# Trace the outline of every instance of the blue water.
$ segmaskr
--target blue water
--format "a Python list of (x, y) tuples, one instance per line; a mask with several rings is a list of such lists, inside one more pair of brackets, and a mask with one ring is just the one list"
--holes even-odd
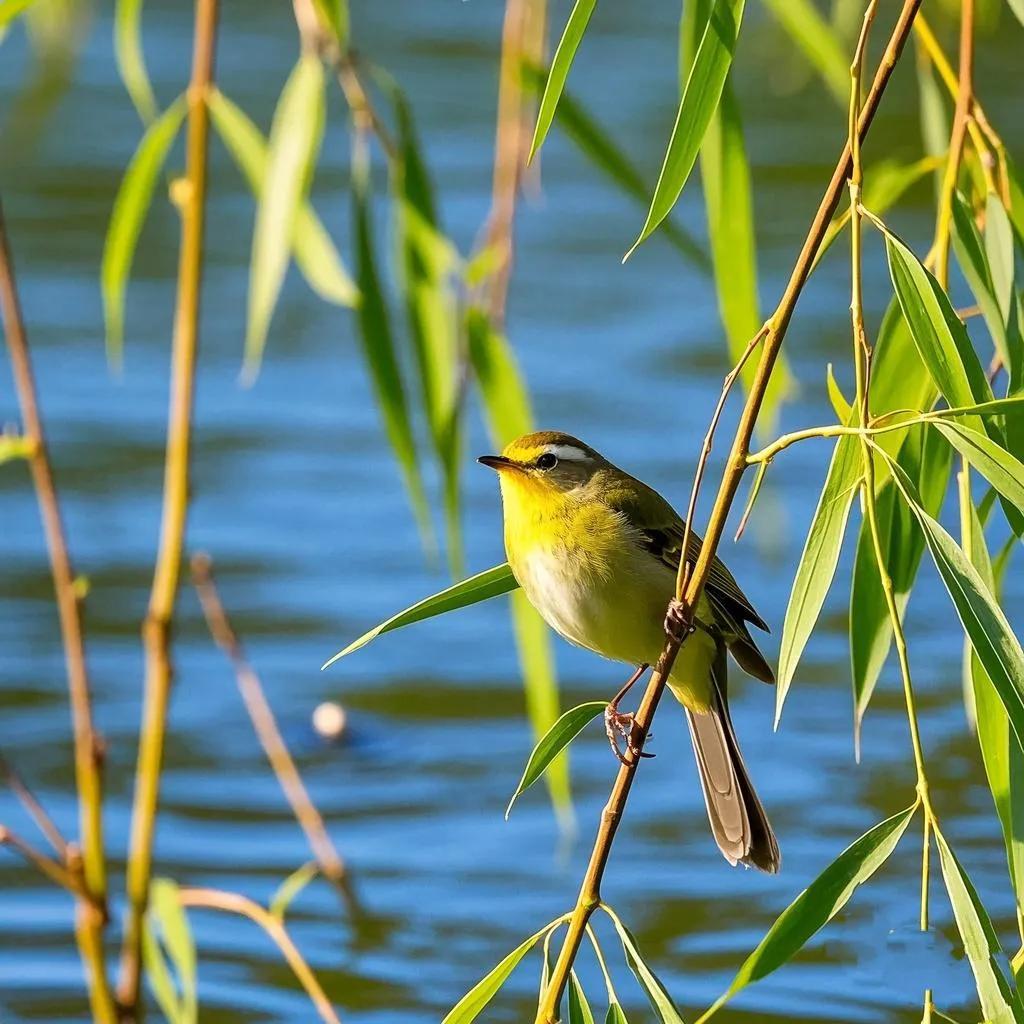
[[(597, 727), (576, 744), (572, 765), (579, 839), (565, 840), (539, 786), (521, 800), (507, 825), (501, 814), (531, 746), (504, 599), (389, 636), (323, 675), (320, 662), (370, 625), (446, 581), (425, 562), (367, 382), (351, 315), (320, 303), (293, 272), (274, 319), (263, 374), (250, 390), (238, 386), (253, 206), (221, 147), (213, 150), (189, 550), (213, 554), (223, 596), (333, 837), (352, 867), (365, 915), (351, 921), (326, 883), (313, 882), (288, 915), (294, 935), (346, 1022), (436, 1021), (483, 972), (539, 925), (570, 908), (616, 766)], [(105, 365), (97, 270), (110, 203), (140, 128), (114, 70), (108, 5), (92, 12), (70, 90), (47, 115), (17, 99), (31, 66), (20, 29), (0, 48), (0, 179), (73, 559), (91, 585), (85, 608), (98, 723), (109, 743), (107, 829), (118, 910), (142, 683), (139, 639), (157, 533), (177, 225), (168, 203), (159, 201), (142, 237), (129, 297), (125, 374), (116, 380)], [(847, 551), (823, 620), (807, 648), (778, 734), (772, 734), (773, 692), (743, 680), (733, 686), (737, 731), (784, 850), (778, 878), (729, 869), (711, 842), (681, 716), (665, 705), (603, 887), (689, 1019), (714, 999), (780, 911), (856, 835), (913, 801), (914, 773), (895, 666), (888, 665), (866, 723), (862, 764), (854, 764), (845, 608), (850, 558)], [(522, 203), (508, 324), (541, 424), (575, 432), (683, 505), (697, 450), (727, 366), (711, 283), (657, 237), (620, 267), (643, 213), (602, 178), (555, 129), (544, 151), (541, 195)], [(157, 871), (184, 884), (219, 886), (263, 900), (310, 854), (255, 741), (227, 663), (210, 642), (193, 590), (183, 585), (175, 636), (176, 679), (156, 854)], [(920, 839), (916, 822), (884, 869), (795, 961), (746, 991), (719, 1016), (722, 1021), (917, 1021), (925, 985), (954, 1017), (978, 1019), (972, 984), (940, 884), (933, 885), (933, 931), (916, 932)], [(396, 74), (412, 99), (449, 232), (465, 252), (488, 212), (500, 5), (491, 0), (353, 5), (358, 48)], [(24, 466), (0, 469), (0, 744), (68, 834), (76, 829), (63, 664), (37, 512)], [(754, 170), (764, 306), (776, 300), (845, 134), (845, 117), (758, 8), (750, 11), (736, 75)], [(1012, 952), (1015, 924), (998, 827), (960, 699), (960, 630), (934, 571), (926, 565), (909, 611), (910, 640), (934, 799), (944, 824)], [(570, 84), (654, 182), (674, 110), (675, 4), (598, 9)], [(86, 1010), (68, 900), (7, 853), (0, 854), (0, 1020), (85, 1020)], [(766, 648), (774, 655), (789, 587), (830, 449), (815, 441), (789, 449), (773, 466), (747, 537), (722, 552), (775, 631)], [(244, 920), (194, 911), (203, 1021), (311, 1021), (314, 1012), (264, 936)], [(808, 287), (786, 343), (801, 389), (782, 417), (785, 428), (829, 421), (824, 363), (850, 384), (846, 252), (838, 245)], [(288, 6), (226, 2), (216, 70), (221, 87), (265, 127), (297, 49)], [(474, 407), (464, 477), (467, 566), (477, 571), (503, 558), (495, 479), (467, 457), (489, 448)], [(188, 4), (163, 1), (145, 6), (146, 55), (161, 103), (169, 103), (187, 79), (191, 25)], [(1019, 151), (1024, 135), (1005, 85), (1020, 53), (1020, 29), (1006, 16), (998, 33), (984, 29), (978, 84), (990, 117)], [(348, 254), (345, 110), (332, 89), (326, 143), (314, 190), (318, 211)], [(920, 153), (911, 62), (897, 73), (865, 153), (869, 160)], [(623, 670), (558, 644), (565, 705), (612, 694)], [(518, 972), (484, 1019), (509, 1022), (530, 1017), (539, 966), (534, 958)], [(349, 709), (352, 733), (344, 746), (324, 745), (309, 725), (312, 708), (329, 697)], [(924, 183), (891, 219), (916, 245), (928, 244), (930, 186)], [(597, 925), (632, 1021), (650, 1018), (605, 921)], [(871, 237), (865, 274), (870, 318), (876, 324), (889, 296), (882, 251)], [(0, 820), (28, 835), (32, 830), (10, 793), (0, 791)], [(677, 209), (683, 223), (701, 233), (701, 198), (692, 186)], [(0, 419), (18, 420), (6, 361), (0, 365)], [(596, 1006), (603, 990), (588, 953), (579, 968)], [(1009, 575), (1007, 607), (1024, 598), (1020, 574)]]

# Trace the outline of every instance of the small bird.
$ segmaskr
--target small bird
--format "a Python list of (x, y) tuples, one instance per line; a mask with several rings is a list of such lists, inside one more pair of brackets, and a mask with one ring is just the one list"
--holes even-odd
[[(519, 584), (545, 621), (566, 640), (611, 659), (641, 666), (655, 662), (674, 623), (663, 620), (674, 590), (684, 533), (684, 521), (658, 492), (620, 469), (575, 437), (557, 431), (525, 434), (508, 445), (501, 455), (482, 456), (478, 461), (498, 472), (504, 512), (504, 536), (508, 561)], [(749, 634), (746, 623), (768, 629), (723, 563), (716, 558), (694, 615), (694, 631), (681, 648), (667, 684), (685, 708), (712, 832), (723, 855), (732, 864), (743, 863), (774, 874), (780, 867), (778, 843), (745, 768), (728, 710), (726, 650), (748, 674), (772, 684), (775, 675)], [(617, 698), (609, 706), (609, 720), (618, 728), (633, 716), (617, 714)], [(702, 541), (692, 533), (688, 558), (695, 559)]]

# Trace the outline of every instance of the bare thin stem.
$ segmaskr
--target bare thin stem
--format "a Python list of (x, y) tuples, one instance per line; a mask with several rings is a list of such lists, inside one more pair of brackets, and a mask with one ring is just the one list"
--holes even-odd
[(61, 860), (65, 860), (67, 856), (68, 844), (53, 820), (21, 776), (5, 757), (0, 754), (0, 777), (6, 782)]
[[(739, 422), (699, 556), (692, 570), (687, 572), (683, 603), (686, 608), (694, 608), (711, 568), (734, 499), (746, 466), (749, 447), (766, 390), (793, 312), (846, 185), (851, 166), (851, 151), (847, 142), (816, 213), (784, 293), (769, 321), (759, 361)], [(563, 945), (536, 1018), (537, 1024), (556, 1024), (558, 1007), (590, 916), (600, 901), (600, 885), (640, 758), (628, 753), (628, 763), (619, 768), (609, 799), (602, 814), (595, 842)], [(905, 0), (878, 67), (859, 120), (858, 130), (861, 140), (867, 133), (890, 77), (910, 34), (921, 0)], [(656, 709), (679, 648), (679, 640), (669, 637), (636, 714), (635, 743), (641, 752)]]
[(99, 1021), (114, 1021), (116, 1014), (102, 951), (107, 886), (103, 826), (102, 743), (94, 727), (90, 684), (87, 669), (81, 616), (70, 557), (44, 431), (3, 209), (0, 203), (0, 305), (15, 387), (23, 423), (23, 435), (29, 446), (28, 459), (47, 546), (65, 660), (74, 743), (74, 759), (85, 889), (89, 897), (78, 905), (79, 944), (86, 967), (93, 1017)]
[(218, 910), (247, 917), (262, 928), (277, 946), (313, 1004), (322, 1020), (328, 1024), (341, 1024), (340, 1019), (313, 972), (291, 938), (281, 921), (256, 902), (240, 894), (205, 888), (181, 888), (178, 893), (181, 906)]
[(141, 929), (148, 896), (172, 672), (170, 633), (178, 591), (189, 498), (189, 469), (203, 252), (209, 123), (207, 99), (213, 79), (218, 0), (196, 0), (192, 73), (188, 91), (188, 114), (185, 187), (180, 205), (182, 227), (171, 363), (171, 377), (160, 537), (147, 615), (142, 628), (145, 660), (143, 710), (127, 873), (128, 912), (126, 917), (119, 992), (123, 1004), (131, 1010), (138, 1005)]
[(0, 824), (0, 845), (8, 847), (16, 852), (53, 883), (85, 901), (89, 897), (78, 877), (65, 866), (46, 854), (37, 849), (6, 826)]
[(322, 817), (311, 799), (277, 725), (273, 711), (265, 695), (259, 678), (249, 663), (220, 599), (212, 573), (212, 565), (208, 556), (199, 553), (191, 559), (192, 579), (198, 593), (210, 633), (217, 644), (226, 654), (235, 670), (238, 687), (257, 736), (297, 820), (304, 832), (321, 871), (341, 892), (348, 904), (352, 898), (350, 881), (343, 861), (327, 832)]

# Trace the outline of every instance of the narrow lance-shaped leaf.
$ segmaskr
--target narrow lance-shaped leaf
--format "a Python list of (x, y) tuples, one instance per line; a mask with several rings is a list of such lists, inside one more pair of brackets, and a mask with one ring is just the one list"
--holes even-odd
[(538, 742), (531, 753), (518, 786), (509, 803), (505, 813), (507, 819), (514, 803), (523, 792), (539, 779), (552, 760), (596, 717), (604, 711), (607, 706), (607, 701), (595, 701), (579, 705), (562, 714)]
[(258, 372), (272, 315), (286, 273), (298, 213), (306, 196), (323, 133), (324, 121), (324, 72), (318, 55), (307, 53), (301, 56), (285, 84), (276, 107), (269, 137), (265, 178), (259, 194), (251, 257), (245, 356), (245, 377), (252, 381)]
[(612, 1002), (608, 1008), (605, 1019), (605, 1024), (629, 1024), (621, 1005), (616, 1002)]
[(270, 899), (268, 907), (269, 913), (282, 922), (289, 907), (294, 900), (319, 873), (320, 869), (317, 860), (311, 860), (302, 865), (288, 876), (284, 880)]
[[(345, 307), (355, 306), (359, 299), (358, 290), (344, 266), (333, 241), (308, 200), (302, 201), (296, 215), (292, 239), (293, 253), (297, 267), (311, 288), (324, 300)], [(242, 110), (215, 87), (208, 94), (207, 102), (214, 125), (258, 201), (262, 193), (267, 164), (267, 142), (258, 127)]]
[(1024, 464), (985, 434), (954, 420), (936, 419), (931, 423), (962, 456), (1003, 496), (1020, 510), (1024, 511)]
[[(719, 311), (726, 333), (731, 361), (737, 362), (762, 324), (757, 286), (756, 242), (750, 169), (744, 142), (742, 122), (738, 101), (727, 75), (723, 87), (719, 106), (710, 119), (700, 152), (701, 175)], [(680, 35), (680, 70), (684, 74), (699, 43), (698, 27), (706, 23), (711, 0), (702, 0), (698, 3), (684, 3)], [(761, 430), (772, 431), (781, 403), (791, 386), (791, 377), (787, 363), (777, 364), (765, 392), (758, 423)], [(756, 372), (756, 360), (750, 359), (743, 366), (741, 378), (748, 389)]]
[(744, 0), (715, 0), (709, 18), (696, 52), (681, 100), (661, 172), (644, 226), (626, 258), (653, 232), (669, 213), (680, 195), (695, 161), (708, 125), (717, 106), (732, 60), (743, 14)]
[(571, 970), (568, 994), (568, 1018), (569, 1024), (594, 1024), (594, 1018), (584, 992), (574, 971)]
[(788, 691), (804, 648), (817, 620), (836, 570), (850, 509), (860, 477), (860, 450), (855, 437), (845, 435), (836, 444), (824, 486), (815, 511), (796, 573), (784, 620), (779, 657), (775, 723), (777, 728)]
[(611, 919), (622, 943), (627, 962), (662, 1024), (684, 1024), (683, 1019), (664, 986), (640, 954), (635, 938), (612, 909), (605, 904), (601, 905)]
[(157, 105), (145, 64), (142, 48), (141, 33), (141, 17), (143, 0), (117, 0), (115, 9), (114, 38), (115, 57), (122, 80), (140, 118), (147, 125), (157, 117)]
[(424, 599), (394, 615), (362, 635), (328, 660), (321, 668), (326, 668), (335, 662), (364, 646), (384, 633), (502, 595), (517, 588), (518, 584), (508, 563), (503, 563), (458, 583)]
[(746, 986), (766, 976), (787, 962), (801, 950), (817, 931), (830, 921), (846, 904), (859, 886), (868, 880), (888, 858), (897, 846), (917, 808), (916, 804), (873, 827), (839, 855), (779, 916), (758, 946), (746, 959), (727, 990), (715, 1003), (712, 1010), (720, 1007)]
[(483, 978), (459, 1000), (455, 1007), (444, 1018), (441, 1024), (470, 1024), (490, 1002), (519, 963), (553, 925), (548, 925), (528, 938), (505, 957)]
[(361, 298), (357, 318), (360, 339), (388, 439), (398, 462), (425, 548), (432, 554), (436, 547), (405, 390), (401, 375), (389, 310), (378, 271), (374, 235), (371, 221), (369, 169), (356, 158), (353, 162), (353, 197), (356, 243), (357, 281)]
[[(471, 308), (467, 313), (467, 329), (470, 363), (481, 393), (488, 430), (495, 445), (499, 449), (513, 439), (533, 429), (533, 420), (528, 393), (513, 352), (505, 337), (495, 330), (483, 311)], [(558, 692), (550, 634), (537, 613), (523, 597), (513, 597), (512, 615), (531, 724), (536, 737), (543, 736), (557, 718), (559, 705)], [(546, 780), (556, 812), (565, 827), (571, 820), (571, 806), (568, 761), (564, 752), (548, 769)]]
[(923, 509), (915, 488), (902, 469), (890, 461), (890, 469), (896, 484), (922, 528), (927, 545), (969, 638), (1007, 711), (1012, 726), (1019, 741), (1024, 741), (1024, 653), (1004, 614), (977, 571), (944, 528)]
[(22, 13), (37, 0), (0, 0), (0, 33), (3, 33), (12, 20)]
[(1018, 995), (1007, 980), (996, 958), (1002, 954), (997, 935), (987, 912), (969, 878), (940, 831), (936, 828), (935, 835), (944, 880), (960, 935), (974, 976), (984, 1018), (987, 1024), (1019, 1024), (1024, 1018), (1024, 1011)]
[(545, 139), (560, 99), (573, 60), (596, 4), (596, 0), (576, 0), (551, 62), (539, 107), (529, 157), (530, 162)]
[(184, 98), (179, 97), (146, 131), (126, 170), (116, 196), (105, 240), (101, 271), (101, 281), (106, 328), (106, 342), (108, 361), (117, 368), (122, 363), (125, 291), (141, 228), (150, 205), (155, 186), (170, 148), (182, 123), (186, 110)]
[(811, 0), (767, 0), (766, 5), (803, 53), (806, 58), (819, 74), (833, 96), (845, 110), (849, 102), (850, 90), (850, 60), (832, 27), (827, 23)]
[[(590, 161), (627, 195), (646, 208), (649, 201), (648, 189), (641, 174), (623, 151), (576, 99), (564, 91), (557, 109), (555, 120), (559, 127)], [(710, 261), (698, 241), (676, 222), (667, 218), (661, 228), (661, 232), (683, 257), (704, 272), (710, 272)], [(523, 69), (525, 83), (536, 93), (542, 90), (546, 81), (546, 75), (542, 69), (527, 65)]]
[(987, 196), (984, 240), (985, 252), (989, 267), (994, 296), (1005, 327), (1007, 341), (1009, 393), (1017, 392), (1024, 383), (1024, 319), (1016, 278), (1013, 227), (999, 195), (992, 193)]
[(196, 1024), (198, 1013), (196, 978), (197, 963), (194, 944), (188, 920), (178, 898), (178, 886), (168, 879), (155, 879), (151, 885), (148, 916), (150, 921), (158, 926), (163, 945), (166, 949), (177, 975), (180, 999), (175, 998), (178, 1014), (175, 1024)]

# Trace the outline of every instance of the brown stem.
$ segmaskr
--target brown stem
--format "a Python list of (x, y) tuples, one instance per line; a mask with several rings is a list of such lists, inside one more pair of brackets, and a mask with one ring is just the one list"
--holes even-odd
[(123, 1005), (133, 1011), (138, 1005), (142, 919), (147, 903), (172, 670), (170, 650), (170, 633), (178, 589), (189, 496), (189, 466), (204, 230), (209, 122), (207, 98), (212, 82), (219, 0), (196, 0), (192, 73), (188, 91), (188, 120), (186, 146), (186, 172), (180, 208), (182, 226), (171, 364), (171, 376), (160, 539), (148, 609), (142, 630), (145, 662), (143, 710), (127, 873), (128, 912), (125, 924), (119, 992)]
[(7, 784), (53, 848), (61, 860), (66, 860), (68, 847), (67, 842), (53, 820), (20, 775), (7, 759), (0, 755), (0, 776)]
[(212, 638), (226, 654), (234, 668), (240, 692), (258, 738), (296, 818), (304, 832), (322, 873), (336, 886), (351, 907), (353, 895), (349, 877), (342, 859), (328, 835), (322, 818), (312, 801), (278, 728), (274, 714), (265, 695), (259, 678), (249, 663), (220, 599), (212, 573), (212, 562), (206, 554), (198, 554), (191, 559), (192, 576)]
[[(89, 896), (78, 877), (65, 866), (37, 849), (6, 826), (0, 824), (0, 846), (6, 846), (15, 851), (53, 883), (88, 902)], [(95, 910), (100, 909), (93, 904)]]
[(83, 877), (88, 900), (79, 907), (81, 951), (86, 963), (91, 1004), (95, 1020), (114, 1021), (115, 1011), (102, 952), (107, 887), (103, 827), (102, 745), (93, 725), (90, 686), (86, 663), (81, 614), (43, 426), (3, 210), (0, 203), (0, 304), (15, 386), (23, 423), (23, 434), (29, 446), (28, 459), (47, 545), (67, 673), (74, 743), (74, 760), (83, 860)]
[[(769, 320), (758, 366), (748, 394), (697, 561), (688, 575), (681, 601), (687, 609), (695, 607), (725, 529), (727, 519), (746, 465), (749, 447), (763, 398), (789, 323), (820, 246), (843, 193), (851, 168), (851, 151), (848, 139), (806, 238), (782, 298)], [(596, 840), (564, 941), (536, 1017), (537, 1024), (556, 1024), (560, 1001), (588, 922), (600, 899), (600, 884), (639, 760), (628, 754), (630, 762), (620, 768), (602, 816)], [(921, 0), (905, 0), (875, 75), (858, 123), (858, 139), (864, 140), (890, 77), (910, 33)], [(641, 750), (680, 644), (669, 637), (636, 715), (637, 745)]]
[(312, 971), (290, 937), (282, 922), (257, 903), (240, 894), (202, 888), (184, 888), (179, 890), (179, 900), (182, 906), (213, 909), (245, 916), (261, 927), (276, 944), (295, 975), (309, 996), (325, 1024), (341, 1024), (340, 1019)]

